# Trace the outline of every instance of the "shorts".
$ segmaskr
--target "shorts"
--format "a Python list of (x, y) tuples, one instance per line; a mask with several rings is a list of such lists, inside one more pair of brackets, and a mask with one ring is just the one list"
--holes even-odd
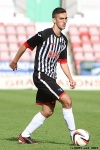
[(39, 72), (34, 72), (33, 77), (33, 79), (34, 83), (38, 90), (37, 89), (36, 100), (36, 104), (39, 105), (49, 104), (54, 106), (55, 108), (56, 100), (58, 100), (64, 93), (65, 95), (65, 91), (56, 83), (56, 80), (50, 77), (43, 73)]

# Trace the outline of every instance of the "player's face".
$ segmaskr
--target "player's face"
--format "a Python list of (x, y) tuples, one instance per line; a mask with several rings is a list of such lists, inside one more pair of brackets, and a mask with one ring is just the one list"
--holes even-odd
[(57, 14), (55, 18), (53, 18), (54, 25), (55, 25), (61, 30), (65, 29), (67, 20), (67, 13), (59, 13), (61, 14)]

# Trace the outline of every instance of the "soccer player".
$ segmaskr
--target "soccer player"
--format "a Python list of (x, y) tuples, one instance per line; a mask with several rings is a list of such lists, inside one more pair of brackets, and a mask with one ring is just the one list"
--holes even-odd
[(66, 122), (67, 127), (68, 127), (71, 138), (72, 138), (73, 134), (75, 131), (75, 123), (72, 108), (72, 102), (70, 96), (56, 83), (56, 79), (57, 75), (56, 72), (57, 62), (59, 62), (63, 71), (68, 79), (70, 84), (71, 88), (74, 89), (76, 84), (72, 77), (68, 66), (67, 59), (67, 42), (68, 44), (67, 38), (63, 35), (61, 31), (66, 28), (67, 17), (67, 13), (65, 9), (61, 8), (58, 7), (53, 10), (52, 14), (53, 26), (52, 28), (48, 28), (44, 30), (39, 32), (35, 35), (22, 44), (15, 56), (13, 60), (10, 64), (10, 66), (13, 70), (13, 71), (17, 69), (17, 62), (28, 47), (31, 51), (37, 46), (35, 59), (35, 63), (33, 76), (33, 80), (36, 87), (37, 87), (36, 102), (37, 105), (41, 105), (42, 107), (41, 111), (36, 114), (33, 118), (29, 124), (21, 134), (20, 134), (18, 139), (20, 143), (21, 143), (37, 144), (38, 143), (30, 138), (31, 134), (44, 123), (45, 120), (53, 114), (55, 106), (57, 100), (61, 103), (63, 116)]

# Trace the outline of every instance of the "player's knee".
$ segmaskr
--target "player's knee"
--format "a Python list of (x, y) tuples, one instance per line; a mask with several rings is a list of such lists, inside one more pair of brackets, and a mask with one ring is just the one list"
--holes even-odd
[(66, 104), (67, 108), (71, 108), (72, 106), (72, 102), (71, 101), (67, 101)]
[(64, 94), (59, 100), (61, 103), (63, 108), (67, 108), (67, 109), (72, 107), (72, 102), (70, 96), (68, 94)]
[(48, 117), (52, 115), (54, 113), (52, 112), (54, 111), (50, 110), (46, 112), (47, 116)]
[(70, 97), (68, 96), (63, 102), (63, 107), (68, 109), (69, 108), (73, 107), (72, 106), (72, 102)]
[(53, 113), (55, 111), (49, 110), (44, 110), (46, 111), (42, 111), (42, 113), (46, 118), (50, 117)]

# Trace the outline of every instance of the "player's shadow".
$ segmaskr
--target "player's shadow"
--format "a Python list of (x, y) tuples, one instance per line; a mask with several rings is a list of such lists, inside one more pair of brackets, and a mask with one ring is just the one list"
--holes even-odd
[(3, 139), (1, 140), (13, 141), (18, 141), (18, 138), (14, 137), (12, 137), (10, 138)]
[[(53, 141), (47, 140), (35, 139), (38, 143), (44, 143), (57, 144), (70, 145), (72, 144), (61, 142)], [(14, 137), (9, 138), (4, 139), (2, 140), (14, 141), (18, 142), (18, 138)]]
[(66, 145), (68, 143), (54, 141), (46, 140), (37, 139), (35, 140), (40, 143), (44, 143), (57, 144), (61, 144)]

